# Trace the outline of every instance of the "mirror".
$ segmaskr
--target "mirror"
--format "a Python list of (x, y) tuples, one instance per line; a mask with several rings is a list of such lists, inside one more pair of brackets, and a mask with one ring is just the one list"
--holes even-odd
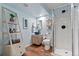
[(42, 26), (42, 20), (40, 20), (36, 19), (36, 23), (32, 23), (32, 33), (36, 35), (37, 35), (41, 34)]
[(38, 20), (37, 18), (36, 25), (36, 30), (38, 30), (34, 33), (37, 34), (41, 34), (42, 26), (42, 20)]

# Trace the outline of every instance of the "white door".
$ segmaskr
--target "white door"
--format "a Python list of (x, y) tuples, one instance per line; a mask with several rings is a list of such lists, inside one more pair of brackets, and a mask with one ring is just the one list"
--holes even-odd
[[(72, 33), (71, 20), (71, 14), (67, 12), (69, 9), (66, 8), (66, 11), (65, 13), (62, 13), (56, 16), (55, 19), (55, 41), (54, 39), (55, 43), (55, 53), (61, 55), (72, 55)], [(59, 12), (63, 10), (61, 9), (60, 9)], [(65, 6), (64, 9), (65, 11)]]

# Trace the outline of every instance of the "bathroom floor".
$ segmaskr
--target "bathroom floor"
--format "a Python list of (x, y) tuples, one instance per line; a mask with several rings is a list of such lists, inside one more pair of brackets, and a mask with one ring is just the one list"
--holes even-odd
[(27, 46), (26, 51), (23, 55), (24, 56), (51, 56), (52, 50), (52, 48), (51, 48), (48, 50), (47, 51), (45, 50), (43, 45), (38, 46), (36, 45), (32, 45), (28, 47)]

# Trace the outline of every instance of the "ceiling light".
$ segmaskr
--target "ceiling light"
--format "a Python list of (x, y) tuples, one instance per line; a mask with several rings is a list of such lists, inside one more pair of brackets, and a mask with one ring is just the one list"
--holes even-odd
[(46, 17), (41, 17), (37, 20), (46, 20)]

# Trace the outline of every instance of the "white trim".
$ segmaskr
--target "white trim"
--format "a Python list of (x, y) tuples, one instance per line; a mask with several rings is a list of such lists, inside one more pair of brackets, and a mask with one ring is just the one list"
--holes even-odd
[(75, 13), (78, 13), (78, 8), (77, 11), (74, 7), (74, 6), (73, 4), (71, 11), (72, 9), (72, 13), (73, 12), (71, 16), (74, 18), (72, 18), (73, 26), (72, 24), (73, 28), (73, 37), (72, 46), (72, 50), (73, 56), (78, 56), (78, 19), (76, 19), (78, 16), (79, 15)]

